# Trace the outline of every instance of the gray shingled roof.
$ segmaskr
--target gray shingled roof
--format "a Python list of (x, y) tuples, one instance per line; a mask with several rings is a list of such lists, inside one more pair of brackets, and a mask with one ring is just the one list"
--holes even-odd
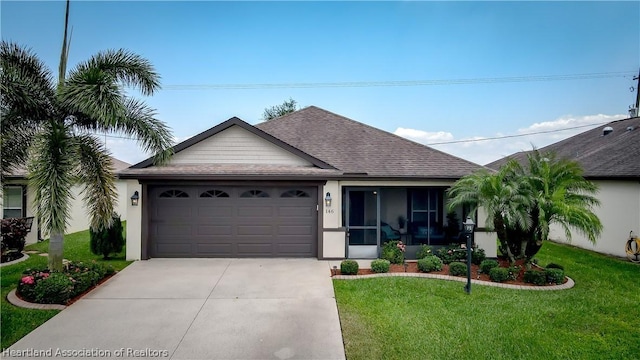
[[(583, 168), (585, 177), (590, 178), (640, 178), (640, 118), (636, 117), (612, 122), (539, 149), (541, 151), (553, 151), (560, 157), (578, 161)], [(490, 168), (496, 169), (512, 158), (516, 159), (521, 162), (525, 161), (529, 152), (520, 152), (485, 165)], [(614, 130), (607, 135), (603, 135), (604, 127), (610, 127)]]
[(457, 179), (481, 168), (481, 166), (370, 126), (313, 106), (300, 110), (256, 125), (257, 128), (335, 167), (347, 175), (365, 175), (371, 177), (398, 178), (426, 178)]
[[(27, 172), (26, 167), (20, 166), (19, 168), (15, 169), (5, 176), (10, 179), (21, 179), (26, 178)], [(131, 166), (131, 164), (125, 162), (115, 158), (116, 157), (111, 157), (112, 164), (115, 172), (117, 174)]]

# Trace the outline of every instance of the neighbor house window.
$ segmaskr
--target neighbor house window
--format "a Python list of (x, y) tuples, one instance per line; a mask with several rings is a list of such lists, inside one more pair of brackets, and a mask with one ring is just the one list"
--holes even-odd
[(3, 193), (3, 218), (18, 218), (26, 216), (26, 210), (24, 204), (24, 188), (21, 186), (5, 186)]

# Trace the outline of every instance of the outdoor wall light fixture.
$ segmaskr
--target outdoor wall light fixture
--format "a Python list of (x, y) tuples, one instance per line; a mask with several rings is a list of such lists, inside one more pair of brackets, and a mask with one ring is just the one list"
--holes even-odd
[(325, 205), (328, 207), (330, 207), (332, 202), (332, 200), (330, 192), (327, 192), (325, 198)]
[(137, 191), (135, 191), (131, 197), (131, 205), (134, 206), (138, 206), (139, 202), (139, 192)]
[(465, 292), (470, 295), (471, 289), (471, 274), (472, 244), (471, 237), (472, 237), (475, 224), (471, 218), (472, 217), (468, 217), (463, 224), (466, 237), (467, 262), (467, 283), (465, 286)]

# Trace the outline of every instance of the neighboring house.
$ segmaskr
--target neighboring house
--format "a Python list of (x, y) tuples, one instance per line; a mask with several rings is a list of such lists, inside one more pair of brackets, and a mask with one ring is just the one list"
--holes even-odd
[[(590, 243), (587, 238), (580, 233), (572, 232), (572, 239), (570, 243), (579, 247), (617, 256), (625, 256), (624, 247), (630, 231), (640, 235), (640, 118), (635, 117), (612, 122), (604, 126), (593, 129), (539, 149), (541, 152), (553, 151), (560, 157), (578, 161), (584, 169), (584, 176), (599, 186), (598, 198), (602, 204), (593, 210), (600, 219), (604, 227), (602, 234), (595, 244)], [(520, 152), (486, 165), (495, 170), (512, 158), (525, 162), (528, 152)], [(559, 226), (552, 226), (550, 238), (562, 242), (567, 242), (564, 232)]]
[[(481, 166), (316, 107), (312, 106), (254, 126), (234, 117), (175, 146), (174, 155), (166, 166), (154, 166), (150, 158), (121, 172), (119, 177), (129, 181), (128, 197), (138, 192), (140, 199), (139, 206), (129, 206), (127, 229), (127, 258), (133, 260), (154, 257), (317, 257), (321, 259), (377, 258), (382, 242), (392, 236), (408, 243), (408, 256), (414, 254), (420, 244), (442, 245), (448, 241), (443, 233), (446, 225), (446, 190), (459, 178), (481, 168)], [(495, 235), (478, 232), (475, 239), (490, 257), (496, 255)], [(408, 234), (387, 231), (386, 223), (397, 229), (399, 215), (409, 220)], [(458, 217), (462, 220), (466, 214), (459, 208)]]
[[(33, 200), (35, 196), (33, 188), (29, 186), (26, 177), (26, 169), (19, 169), (5, 176), (5, 181), (2, 185), (3, 189), (3, 196), (1, 200), (0, 208), (4, 218), (13, 217), (35, 217), (35, 207)], [(73, 199), (70, 208), (70, 218), (69, 218), (66, 233), (71, 233), (88, 229), (89, 227), (89, 219), (81, 194), (82, 186), (73, 186), (72, 191)], [(116, 188), (118, 195), (118, 203), (114, 211), (121, 215), (121, 220), (126, 220), (127, 203), (131, 201), (126, 197), (127, 183), (118, 179), (116, 182)], [(31, 232), (27, 236), (27, 244), (34, 243), (48, 235), (41, 233), (39, 223), (36, 217), (33, 223)], [(131, 165), (121, 161), (112, 157), (113, 166), (116, 174)]]

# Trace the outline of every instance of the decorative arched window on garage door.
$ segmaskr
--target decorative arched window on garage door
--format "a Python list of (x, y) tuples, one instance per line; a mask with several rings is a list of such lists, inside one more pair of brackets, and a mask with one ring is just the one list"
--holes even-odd
[(284, 198), (309, 198), (310, 196), (311, 195), (307, 192), (302, 190), (297, 190), (293, 189), (295, 190), (289, 190), (283, 193), (282, 193), (281, 197)]
[(181, 190), (175, 189), (171, 189), (163, 192), (159, 194), (159, 198), (188, 198), (189, 196), (187, 193)]
[(270, 197), (268, 193), (264, 191), (256, 189), (251, 189), (253, 190), (248, 190), (244, 192), (239, 196), (242, 198), (266, 198)]
[(221, 190), (213, 189), (211, 190), (207, 190), (200, 194), (201, 199), (202, 198), (228, 198), (229, 194), (226, 192)]

